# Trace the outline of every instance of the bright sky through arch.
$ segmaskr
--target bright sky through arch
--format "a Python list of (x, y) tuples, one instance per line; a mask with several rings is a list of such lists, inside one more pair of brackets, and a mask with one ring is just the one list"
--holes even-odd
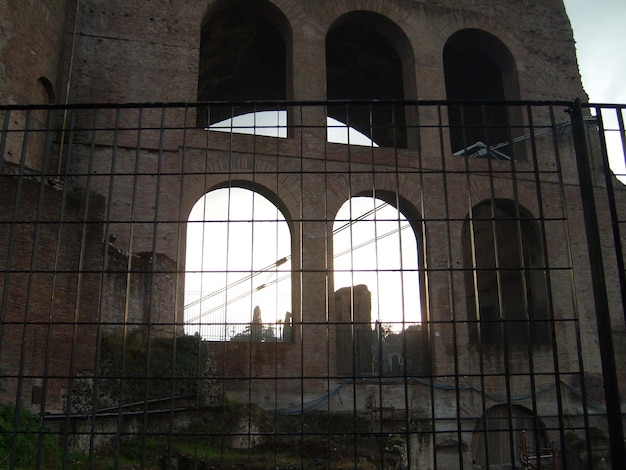
[(392, 330), (397, 333), (409, 325), (421, 322), (420, 293), (420, 278), (418, 268), (418, 250), (416, 238), (413, 228), (402, 213), (393, 206), (373, 197), (353, 197), (345, 203), (338, 212), (333, 226), (334, 289), (362, 284), (366, 284), (372, 296), (371, 320), (392, 325)]
[[(287, 137), (287, 115), (286, 111), (261, 111), (254, 113), (250, 113), (229, 118), (210, 126), (210, 131), (227, 132), (285, 138)], [(347, 126), (343, 123), (333, 118), (327, 116), (327, 142), (365, 146), (378, 147), (378, 145), (365, 135), (353, 128)]]
[(190, 214), (187, 226), (187, 241), (185, 287), (185, 329), (188, 334), (200, 333), (204, 338), (212, 340), (226, 340), (239, 333), (250, 323), (255, 306), (260, 306), (263, 323), (275, 323), (285, 318), (286, 312), (291, 312), (291, 237), (288, 226), (283, 215), (274, 204), (258, 193), (246, 189), (234, 187), (214, 190), (199, 199)]

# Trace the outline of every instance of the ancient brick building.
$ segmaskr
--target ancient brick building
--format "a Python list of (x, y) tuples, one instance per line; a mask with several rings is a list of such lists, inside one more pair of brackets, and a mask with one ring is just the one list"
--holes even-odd
[[(124, 380), (124, 360), (120, 377), (101, 376), (102, 337), (117, 333), (123, 352), (130, 337), (178, 339), (195, 322), (212, 349), (219, 399), (293, 416), (319, 411), (366, 420), (367, 430), (295, 430), (283, 434), (306, 440), (307, 432), (325, 439), (323, 464), (330, 468), (344, 461), (331, 451), (337, 436), (352, 435), (354, 467), (361, 466), (359, 441), (364, 434), (380, 447), (367, 462), (382, 468), (388, 458), (406, 468), (509, 468), (544, 451), (562, 468), (592, 468), (623, 457), (623, 419), (610, 414), (622, 408), (626, 384), (621, 223), (625, 208), (623, 185), (608, 172), (604, 126), (592, 114), (580, 81), (571, 29), (562, 1), (466, 0), (207, 0), (139, 2), (112, 0), (49, 0), (37, 2), (4, 2), (0, 20), (0, 197), (1, 393), (3, 401), (22, 400), (30, 410), (42, 413), (67, 443), (72, 432), (100, 439), (104, 428), (80, 428), (71, 412), (85, 399), (76, 377), (88, 378), (93, 396), (79, 411), (96, 423), (108, 402), (97, 394), (98, 380)], [(248, 248), (220, 245), (215, 231), (199, 245), (190, 242), (192, 208), (207, 195), (244, 189), (269, 201), (276, 216), (236, 215), (232, 209), (205, 226), (225, 225), (234, 233), (284, 221), (289, 239), (254, 241), (254, 251), (274, 256), (270, 269), (253, 262), (236, 267), (228, 261)], [(207, 312), (201, 301), (189, 301), (190, 257), (225, 258), (224, 268), (193, 268), (222, 276), (207, 288), (228, 300)], [(367, 219), (376, 231), (366, 242), (381, 248), (365, 256), (355, 234), (348, 243), (351, 263), (339, 269), (339, 232)], [(283, 276), (286, 290), (274, 292), (276, 316), (266, 327), (254, 296)], [(260, 441), (277, 443), (277, 430), (251, 425), (222, 431), (222, 435), (238, 435), (252, 447)], [(227, 320), (235, 283), (245, 274), (247, 320)], [(142, 427), (118, 420), (110, 439), (149, 435), (147, 416)], [(382, 222), (395, 223), (400, 255), (382, 250)], [(148, 416), (149, 380), (159, 364), (146, 361), (144, 415)], [(371, 216), (356, 210), (357, 199), (371, 201)], [(376, 217), (380, 204), (392, 208), (392, 215)], [(330, 122), (348, 137), (336, 142)], [(356, 146), (346, 127), (366, 140)], [(252, 124), (235, 124), (238, 117), (251, 117)], [(595, 192), (597, 212), (586, 204)], [(373, 275), (365, 288), (360, 272)], [(115, 402), (121, 417), (127, 404)], [(170, 430), (181, 425), (171, 417)]]

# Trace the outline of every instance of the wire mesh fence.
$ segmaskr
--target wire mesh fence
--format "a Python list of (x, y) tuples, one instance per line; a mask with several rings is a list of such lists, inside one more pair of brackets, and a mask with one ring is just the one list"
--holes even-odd
[[(626, 219), (624, 106), (556, 103), (341, 102), (290, 102), (0, 107), (0, 308), (0, 468), (549, 468), (570, 469), (619, 467), (623, 462), (623, 394), (626, 387), (623, 228)], [(213, 112), (231, 117), (205, 128)], [(504, 123), (493, 125), (493, 107)]]

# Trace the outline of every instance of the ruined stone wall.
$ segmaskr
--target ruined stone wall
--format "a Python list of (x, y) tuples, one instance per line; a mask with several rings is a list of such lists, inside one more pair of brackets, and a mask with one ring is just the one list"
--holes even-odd
[[(78, 35), (73, 37), (76, 3), (63, 0), (27, 3), (4, 0), (3, 5), (5, 13), (0, 20), (3, 33), (0, 45), (0, 101), (7, 103), (39, 103), (36, 81), (40, 77), (47, 77), (55, 89), (55, 102), (62, 102), (69, 80), (70, 102), (108, 102), (195, 101), (197, 91), (198, 55), (201, 23), (206, 12), (216, 1), (160, 1), (145, 5), (135, 2), (80, 0), (78, 7)], [(571, 31), (562, 2), (512, 1), (443, 1), (397, 0), (382, 2), (349, 0), (317, 1), (274, 0), (274, 4), (285, 15), (291, 29), (293, 99), (324, 99), (324, 35), (335, 20), (347, 12), (359, 9), (369, 10), (388, 17), (402, 29), (409, 39), (416, 59), (417, 99), (445, 99), (442, 76), (441, 53), (443, 45), (452, 32), (464, 28), (481, 28), (497, 36), (513, 51), (519, 66), (523, 99), (569, 99), (584, 95), (579, 80)], [(75, 56), (69, 57), (73, 38), (76, 45)], [(72, 74), (68, 77), (71, 58)]]
[(24, 2), (15, 0), (3, 0), (0, 4), (1, 13), (0, 18), (0, 102), (4, 104), (44, 104), (48, 102), (48, 96), (43, 95), (37, 80), (41, 77), (46, 77), (53, 87), (55, 97), (61, 100), (63, 95), (57, 82), (61, 69), (60, 59), (67, 35), (71, 29), (66, 25), (66, 17), (69, 13), (73, 2), (65, 0), (45, 0), (34, 2)]
[[(63, 87), (67, 80), (66, 68), (61, 60), (69, 35), (68, 16), (71, 12), (71, 2), (64, 0), (52, 0), (29, 2), (3, 0), (0, 4), (0, 95), (0, 104), (43, 105), (56, 102), (64, 102), (65, 96)], [(44, 160), (45, 136), (43, 131), (50, 126), (49, 114), (42, 110), (33, 110), (29, 112), (13, 112), (8, 120), (8, 129), (13, 132), (7, 140), (3, 160), (16, 163), (25, 158), (27, 167), (34, 169), (41, 169)], [(25, 127), (31, 129), (28, 152), (23, 147), (23, 133), (18, 132)]]
[[(284, 15), (291, 29), (291, 36), (286, 38), (290, 50), (293, 99), (325, 99), (325, 39), (327, 31), (338, 18), (351, 11), (364, 9), (383, 15), (398, 25), (409, 40), (415, 60), (414, 80), (417, 99), (445, 99), (442, 59), (443, 46), (451, 33), (466, 28), (478, 28), (494, 34), (511, 49), (518, 65), (522, 98), (536, 100), (572, 99), (584, 95), (579, 78), (571, 29), (562, 2), (506, 1), (431, 2), (402, 0), (379, 2), (336, 0), (321, 2), (315, 0), (299, 1), (277, 0), (273, 2)], [(170, 2), (153, 2), (148, 6), (125, 2), (89, 0), (82, 2), (71, 98), (71, 102), (98, 102), (195, 101), (197, 95), (200, 29), (206, 10), (216, 1)], [(234, 55), (238, 45), (232, 45)]]
[(152, 325), (151, 333), (171, 336), (182, 332), (181, 325), (173, 325), (176, 320), (181, 321), (175, 309), (176, 305), (177, 268), (175, 262), (159, 253), (143, 252), (130, 254), (117, 249), (110, 242), (103, 284), (103, 304), (101, 321), (109, 330), (122, 332), (128, 324), (147, 332)]
[[(8, 397), (15, 397), (17, 387), (21, 387), (21, 395), (25, 405), (50, 412), (61, 411), (63, 395), (67, 392), (69, 375), (78, 371), (93, 368), (103, 279), (100, 271), (103, 251), (101, 217), (103, 199), (91, 195), (90, 203), (86, 205), (83, 191), (60, 190), (47, 184), (41, 185), (39, 179), (17, 178), (3, 175), (0, 208), (0, 218), (3, 228), (0, 234), (0, 263), (5, 274), (0, 278), (0, 297), (3, 326), (0, 336), (0, 368), (7, 381), (3, 383)], [(46, 403), (40, 402), (43, 393)], [(45, 394), (41, 389), (45, 381)]]
[[(293, 237), (293, 299), (294, 330), (293, 343), (226, 343), (215, 345), (216, 374), (225, 379), (225, 391), (237, 400), (250, 400), (266, 408), (297, 405), (342, 382), (336, 374), (335, 338), (327, 325), (336, 309), (332, 273), (332, 219), (351, 194), (371, 194), (373, 190), (397, 194), (426, 225), (423, 233), (418, 234), (421, 260), (428, 261), (427, 316), (434, 375), (441, 378), (460, 376), (460, 386), (485, 388), (485, 392), (517, 396), (528, 392), (528, 370), (544, 374), (535, 387), (541, 389), (553, 384), (556, 359), (565, 380), (575, 387), (579, 347), (588, 373), (594, 379), (601, 372), (576, 169), (571, 140), (560, 141), (560, 161), (555, 160), (550, 138), (536, 141), (538, 160), (516, 163), (516, 182), (503, 174), (511, 169), (509, 162), (453, 159), (446, 139), (427, 126), (439, 124), (435, 108), (422, 108), (414, 120), (423, 126), (419, 143), (406, 149), (348, 149), (345, 145), (327, 144), (324, 129), (326, 115), (321, 109), (306, 109), (294, 119), (320, 128), (305, 128), (285, 139), (221, 134), (191, 128), (182, 133), (183, 119), (193, 128), (194, 110), (185, 116), (181, 109), (103, 112), (97, 121), (103, 128), (120, 117), (120, 126), (131, 130), (116, 133), (101, 131), (74, 136), (72, 162), (66, 162), (77, 184), (97, 194), (112, 220), (105, 233), (117, 235), (112, 245), (95, 233), (86, 241), (96, 270), (103, 268), (105, 255), (116, 272), (95, 280), (91, 297), (105, 293), (107, 321), (181, 322), (182, 293), (185, 249), (185, 222), (194, 203), (208, 191), (236, 179), (273, 195), (286, 209)], [(72, 103), (191, 102), (197, 99), (200, 29), (205, 13), (216, 1), (125, 2), (118, 0), (83, 0), (80, 5), (72, 77), (63, 74), (70, 64), (67, 36), (72, 28), (59, 26), (69, 13), (70, 2), (39, 2), (40, 9), (49, 4), (48, 15), (35, 8), (21, 27), (13, 16), (1, 19), (0, 27), (11, 33), (0, 38), (0, 100), (7, 102), (39, 101), (27, 84), (38, 75), (56, 77), (57, 89), (68, 87)], [(407, 99), (446, 99), (442, 52), (448, 37), (462, 29), (481, 29), (497, 37), (510, 49), (517, 66), (522, 100), (568, 100), (585, 95), (578, 74), (572, 32), (561, 1), (463, 1), (271, 0), (289, 25), (287, 37), (290, 100), (326, 100), (325, 40), (328, 31), (343, 14), (364, 9), (389, 19), (405, 34), (409, 45), (400, 55), (412, 57)], [(463, 275), (462, 266), (462, 224), (472, 206), (494, 197), (517, 201), (535, 216), (549, 219), (546, 252), (550, 261), (555, 320), (578, 318), (580, 322), (563, 322), (556, 334), (557, 358), (546, 348), (510, 351), (507, 364), (496, 349), (484, 362), (478, 347), (469, 345)], [(88, 369), (93, 350), (89, 334), (77, 335), (71, 324), (49, 330), (61, 339), (47, 343), (45, 327), (24, 332), (18, 324), (3, 335), (3, 351), (20, 351), (20, 338), (26, 336), (26, 355), (5, 358), (16, 365), (22, 356), (38, 375), (46, 365), (36, 361), (48, 344), (61, 348), (53, 357), (60, 370), (71, 363)], [(40, 16), (54, 21), (44, 34), (13, 47), (22, 28)], [(44, 323), (49, 316), (49, 280), (43, 281), (29, 302)], [(337, 409), (367, 409), (369, 390), (354, 387)], [(67, 298), (55, 298), (69, 322), (76, 313), (76, 279), (68, 279)], [(72, 243), (63, 246), (60, 259), (75, 273), (80, 234), (72, 232)], [(411, 387), (411, 399), (420, 417), (429, 416), (432, 404), (419, 386)], [(454, 420), (456, 401), (438, 390), (437, 417)], [(483, 402), (470, 392), (463, 396), (464, 411), (472, 416), (481, 415)], [(12, 312), (19, 313), (27, 292), (10, 286)], [(53, 222), (60, 196), (47, 187), (43, 193), (56, 202), (45, 207)], [(48, 49), (46, 61), (34, 65), (29, 55), (44, 43)], [(148, 275), (132, 276), (130, 286), (124, 271), (131, 261)], [(30, 234), (22, 233), (20, 253), (31, 253)], [(40, 237), (57, 247), (54, 229), (45, 228)], [(539, 409), (552, 415), (553, 395), (540, 402)], [(9, 189), (1, 194), (7, 199), (5, 222), (10, 221), (12, 193)], [(36, 200), (27, 199), (23, 217), (36, 213)], [(85, 354), (73, 359), (67, 354), (81, 350), (74, 341), (85, 341)], [(400, 400), (403, 390), (389, 386), (388, 398)], [(20, 255), (14, 260), (28, 271), (31, 259)], [(620, 320), (617, 295), (612, 301), (614, 319)], [(548, 170), (562, 169), (565, 186)], [(576, 291), (572, 292), (569, 262), (573, 263)], [(17, 162), (22, 151), (17, 143), (12, 154)], [(42, 158), (29, 160), (27, 166), (36, 168)], [(27, 372), (13, 368), (2, 372), (13, 375)], [(87, 125), (92, 119), (87, 115), (76, 122)], [(550, 121), (542, 114), (534, 124)], [(504, 172), (492, 180), (487, 172)], [(510, 380), (504, 371), (520, 374)], [(571, 254), (563, 240), (571, 239)], [(160, 291), (146, 303), (155, 287)], [(137, 133), (136, 127), (153, 128)], [(547, 170), (537, 177), (534, 169)]]

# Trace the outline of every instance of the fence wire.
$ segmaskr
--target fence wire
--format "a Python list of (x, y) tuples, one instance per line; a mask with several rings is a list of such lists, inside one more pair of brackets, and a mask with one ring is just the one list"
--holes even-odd
[[(626, 275), (623, 249), (626, 215), (624, 106), (571, 103), (332, 102), (0, 106), (0, 468), (455, 468), (478, 469), (527, 468), (575, 469), (624, 468), (624, 388), (626, 384)], [(496, 126), (485, 117), (493, 106), (501, 106), (509, 121)], [(232, 117), (204, 128), (212, 112)], [(329, 109), (342, 109), (347, 122), (329, 118)], [(378, 118), (363, 126), (363, 108)], [(350, 124), (351, 113), (360, 117), (358, 127)]]

